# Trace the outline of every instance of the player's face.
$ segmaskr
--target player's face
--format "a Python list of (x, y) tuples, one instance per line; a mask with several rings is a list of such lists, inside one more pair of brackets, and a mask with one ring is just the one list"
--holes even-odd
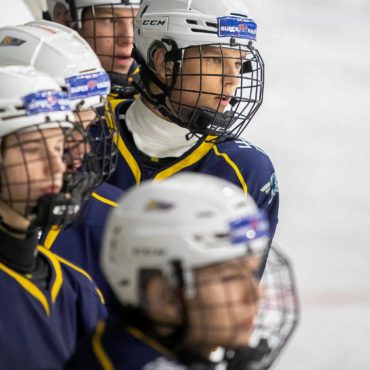
[(60, 192), (63, 182), (63, 177), (66, 167), (63, 158), (65, 146), (65, 136), (61, 128), (42, 129), (10, 135), (5, 138), (2, 144), (1, 185), (1, 196), (4, 201), (19, 213), (24, 214), (27, 208), (35, 206), (40, 197), (47, 194)]
[(216, 346), (222, 346), (228, 348), (234, 348), (247, 345), (253, 329), (254, 320), (257, 314), (258, 303), (261, 295), (257, 280), (252, 272), (259, 266), (259, 261), (249, 259), (235, 260), (204, 268), (198, 270), (196, 276), (197, 293), (195, 298), (188, 302), (189, 334), (187, 340), (189, 344), (196, 345), (207, 351)]
[(131, 55), (133, 44), (133, 21), (136, 14), (137, 10), (127, 8), (109, 7), (94, 7), (95, 16), (91, 7), (84, 10), (83, 15), (82, 27), (80, 31), (81, 36), (85, 38), (89, 44), (95, 51), (99, 58), (103, 68), (108, 71), (111, 71), (122, 74), (127, 74), (133, 62)]
[(171, 100), (175, 109), (182, 106), (189, 107), (205, 107), (213, 109), (222, 113), (229, 104), (231, 98), (233, 97), (237, 87), (241, 85), (241, 76), (240, 72), (243, 59), (247, 54), (238, 50), (213, 46), (202, 46), (201, 48), (197, 47), (193, 47), (186, 50), (183, 65), (176, 82), (175, 88), (171, 96)]

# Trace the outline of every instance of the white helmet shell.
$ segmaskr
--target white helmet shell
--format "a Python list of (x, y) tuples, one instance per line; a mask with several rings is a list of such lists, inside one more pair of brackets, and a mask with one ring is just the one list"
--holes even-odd
[(105, 232), (101, 260), (103, 272), (117, 297), (123, 304), (139, 305), (138, 275), (141, 269), (158, 269), (171, 280), (171, 262), (178, 259), (190, 275), (193, 269), (244, 256), (253, 251), (260, 255), (265, 254), (268, 242), (268, 224), (264, 215), (257, 208), (253, 200), (238, 187), (224, 180), (205, 174), (189, 173), (179, 174), (163, 182), (145, 182), (139, 187), (126, 193), (118, 205), (110, 215)]
[(153, 42), (165, 39), (170, 39), (174, 40), (180, 49), (192, 46), (208, 44), (230, 44), (232, 40), (240, 45), (247, 45), (256, 40), (256, 23), (250, 18), (249, 13), (244, 0), (163, 0), (159, 1), (155, 0), (144, 0), (135, 21), (134, 42), (135, 46), (148, 64), (149, 58), (148, 52)]
[[(73, 117), (67, 96), (67, 94), (62, 92), (59, 87), (53, 79), (44, 73), (37, 71), (33, 67), (15, 66), (9, 66), (7, 67), (0, 67), (0, 138), (1, 138), (13, 132), (42, 123), (49, 122), (42, 128), (63, 127), (73, 127), (72, 123)], [(52, 123), (58, 120), (58, 124)]]
[[(0, 28), (0, 43), (4, 46), (0, 48), (0, 65), (17, 65), (32, 66), (39, 70), (44, 72), (56, 80), (59, 86), (68, 90), (70, 98), (76, 106), (84, 100), (84, 108), (92, 107), (100, 103), (102, 97), (105, 98), (110, 90), (110, 86), (109, 77), (102, 68), (99, 59), (84, 39), (78, 35), (76, 31), (62, 25), (51, 22), (40, 20), (17, 26), (9, 26)], [(74, 94), (70, 92), (70, 78), (78, 78), (85, 75), (87, 79), (95, 78), (100, 85), (100, 89), (95, 89), (92, 93), (84, 94)]]
[[(81, 13), (82, 9), (88, 7), (93, 6), (97, 6), (103, 7), (104, 5), (125, 8), (139, 8), (140, 4), (142, 0), (110, 0), (106, 1), (102, 0), (77, 0), (72, 1), (64, 0), (47, 0), (47, 9), (52, 20), (54, 17), (54, 9), (57, 4), (62, 4), (66, 10), (71, 10), (70, 3), (73, 1), (73, 4), (79, 13)], [(81, 19), (81, 14), (78, 14), (76, 18)]]

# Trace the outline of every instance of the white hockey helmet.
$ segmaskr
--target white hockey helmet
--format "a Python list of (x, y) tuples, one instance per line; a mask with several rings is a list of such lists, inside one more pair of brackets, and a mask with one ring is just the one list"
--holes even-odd
[[(238, 137), (252, 118), (262, 103), (264, 82), (264, 67), (262, 59), (255, 45), (257, 34), (257, 25), (250, 15), (244, 0), (144, 0), (136, 18), (134, 30), (134, 49), (133, 56), (141, 66), (142, 78), (147, 94), (143, 93), (150, 102), (162, 109), (161, 113), (167, 116), (174, 122), (200, 135), (214, 135), (218, 137), (216, 141), (222, 141), (226, 138)], [(223, 113), (220, 106), (216, 110), (198, 106), (187, 106), (181, 101), (176, 103), (179, 107), (169, 106), (168, 97), (172, 104), (171, 92), (177, 90), (181, 96), (185, 92), (193, 93), (199, 90), (199, 94), (203, 93), (201, 83), (195, 82), (191, 89), (186, 90), (183, 86), (183, 76), (181, 72), (182, 63), (185, 59), (185, 49), (196, 46), (202, 54), (202, 46), (218, 48), (224, 62), (228, 59), (239, 59), (241, 68), (239, 73), (227, 76), (239, 80), (238, 86), (232, 96), (223, 91), (213, 94), (216, 96), (224, 96), (230, 100), (229, 105)], [(153, 70), (153, 53), (160, 48), (166, 50), (165, 62), (176, 63), (171, 74), (166, 71), (166, 84), (158, 80)], [(231, 57), (223, 56), (222, 48), (234, 49), (240, 51), (239, 55)], [(156, 94), (150, 90), (150, 85), (154, 82), (163, 92)], [(199, 70), (199, 80), (208, 75)], [(177, 80), (181, 81), (180, 88), (173, 88)], [(219, 76), (226, 76), (223, 71)], [(204, 94), (212, 94), (204, 90)]]
[(82, 18), (82, 13), (83, 9), (89, 7), (96, 6), (105, 7), (103, 6), (111, 7), (111, 6), (123, 8), (131, 8), (138, 9), (142, 0), (110, 0), (106, 1), (102, 0), (47, 0), (47, 9), (52, 20), (54, 16), (54, 11), (57, 4), (62, 4), (71, 14), (72, 20), (78, 24)]
[(238, 187), (224, 180), (212, 176), (194, 173), (187, 174), (179, 174), (163, 182), (145, 182), (139, 187), (127, 193), (110, 215), (105, 231), (101, 261), (103, 271), (112, 289), (122, 304), (140, 307), (139, 275), (140, 269), (158, 269), (173, 283), (173, 261), (180, 261), (187, 281), (185, 295), (190, 296), (195, 293), (191, 282), (194, 269), (248, 255), (248, 253), (262, 255), (266, 253), (268, 242), (268, 223), (263, 213), (258, 210), (253, 200)]
[(18, 66), (8, 66), (6, 67), (0, 67), (0, 138), (17, 131), (21, 129), (30, 128), (43, 123), (43, 128), (48, 128), (57, 127), (54, 121), (62, 123), (63, 127), (73, 127), (72, 123), (73, 117), (70, 104), (66, 93), (62, 92), (60, 88), (54, 80), (46, 74), (36, 70), (32, 67)]
[[(144, 0), (136, 19), (134, 41), (136, 47), (148, 64), (150, 57), (150, 47), (157, 41), (170, 38), (175, 41), (179, 49), (200, 45), (221, 43), (227, 45), (238, 44), (247, 46), (256, 41), (257, 25), (251, 18), (244, 0), (164, 0), (160, 1), (154, 0)], [(230, 42), (232, 37), (234, 41)]]
[(98, 58), (83, 38), (79, 36), (77, 32), (65, 26), (51, 22), (40, 20), (23, 25), (0, 27), (0, 65), (30, 65), (54, 78), (61, 87), (67, 91), (74, 109), (87, 109), (101, 105), (103, 99), (109, 94), (110, 88), (109, 77), (102, 68)]

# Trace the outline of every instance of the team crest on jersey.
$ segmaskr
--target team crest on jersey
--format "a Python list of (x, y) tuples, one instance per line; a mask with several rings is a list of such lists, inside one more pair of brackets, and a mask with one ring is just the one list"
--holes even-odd
[(6, 36), (1, 40), (0, 45), (1, 46), (19, 46), (26, 42), (27, 41), (23, 40), (10, 36)]
[(269, 204), (270, 204), (275, 196), (279, 191), (278, 183), (277, 178), (275, 173), (273, 173), (270, 178), (270, 181), (263, 186), (260, 190), (260, 191), (270, 195), (270, 199), (268, 203)]

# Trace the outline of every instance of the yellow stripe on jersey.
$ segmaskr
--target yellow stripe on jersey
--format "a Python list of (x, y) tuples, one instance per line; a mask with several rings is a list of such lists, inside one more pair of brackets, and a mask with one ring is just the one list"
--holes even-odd
[[(136, 182), (136, 184), (139, 184), (141, 180), (141, 172), (139, 167), (136, 161), (132, 155), (129, 151), (120, 134), (117, 131), (117, 133), (114, 137), (114, 142), (118, 149), (122, 157), (125, 159), (129, 166), (132, 172)], [(109, 104), (110, 108), (113, 112), (115, 112), (118, 105), (128, 99), (114, 99), (114, 98), (109, 100)], [(108, 107), (105, 109), (109, 111)]]
[(113, 207), (117, 207), (118, 203), (116, 202), (101, 196), (95, 192), (93, 192), (90, 196), (102, 202)]
[(50, 316), (50, 307), (47, 299), (44, 294), (36, 285), (26, 278), (20, 274), (11, 269), (4, 265), (5, 264), (0, 263), (0, 269), (2, 270), (17, 281), (23, 288), (35, 298), (39, 301), (45, 310), (47, 316)]
[(219, 156), (223, 157), (228, 164), (232, 167), (242, 186), (244, 193), (247, 194), (248, 192), (248, 187), (239, 168), (238, 167), (231, 159), (226, 153), (220, 153), (218, 150), (216, 145), (214, 145), (213, 149), (216, 155)]
[[(180, 161), (176, 163), (172, 166), (158, 173), (153, 179), (159, 181), (166, 179), (185, 168), (194, 164), (203, 158), (211, 150), (215, 143), (204, 141), (199, 147), (194, 150), (191, 154)], [(212, 140), (213, 138), (212, 136), (208, 136), (205, 140)]]
[(118, 134), (115, 138), (115, 143), (120, 153), (125, 160), (129, 166), (132, 172), (135, 179), (135, 181), (137, 185), (140, 183), (141, 179), (141, 172), (138, 164), (128, 149), (122, 138), (120, 134)]
[(102, 336), (105, 330), (105, 323), (104, 321), (100, 321), (97, 325), (92, 339), (92, 347), (97, 359), (98, 359), (103, 370), (114, 370), (114, 367), (107, 354), (102, 344), (101, 339)]
[(103, 295), (99, 288), (96, 286), (91, 276), (83, 269), (56, 254), (54, 254), (54, 257), (61, 262), (66, 265), (72, 268), (77, 271), (83, 275), (93, 283), (102, 303), (105, 304), (105, 300)]
[(173, 358), (174, 354), (172, 353), (167, 349), (159, 343), (153, 339), (146, 336), (144, 333), (137, 329), (133, 327), (127, 327), (127, 330), (131, 335), (145, 343), (159, 352)]
[(45, 255), (49, 259), (53, 266), (55, 271), (55, 280), (53, 285), (51, 289), (51, 294), (52, 302), (54, 303), (63, 283), (63, 276), (61, 266), (59, 262), (55, 257), (55, 254), (50, 252), (50, 251), (45, 248), (41, 246), (38, 246), (38, 250)]
[(46, 237), (43, 245), (46, 249), (50, 250), (55, 241), (59, 234), (61, 230), (61, 226), (57, 225), (53, 225), (50, 229)]
[(109, 101), (109, 106), (111, 107), (113, 112), (115, 112), (118, 105), (123, 102), (129, 100), (127, 99), (122, 99), (110, 98)]

